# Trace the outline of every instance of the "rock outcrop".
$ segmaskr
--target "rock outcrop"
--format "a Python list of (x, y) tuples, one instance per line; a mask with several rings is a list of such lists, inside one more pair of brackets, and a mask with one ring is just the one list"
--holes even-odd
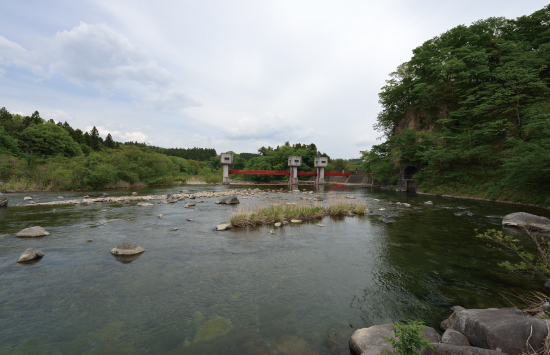
[(41, 259), (45, 254), (41, 251), (34, 248), (27, 248), (19, 258), (16, 262), (24, 262)]
[(221, 223), (217, 225), (216, 228), (217, 231), (222, 231), (231, 229), (232, 227), (231, 223)]
[(0, 208), (3, 207), (7, 207), (8, 205), (9, 200), (7, 196), (5, 194), (1, 193), (0, 194)]
[(504, 216), (502, 221), (502, 225), (509, 226), (513, 226), (522, 228), (526, 228), (541, 231), (550, 231), (550, 219), (544, 217), (531, 214), (523, 212), (517, 212)]
[(16, 234), (16, 237), (29, 238), (37, 237), (41, 237), (49, 235), (50, 233), (48, 232), (43, 228), (39, 226), (33, 226), (35, 227), (26, 228), (20, 231)]

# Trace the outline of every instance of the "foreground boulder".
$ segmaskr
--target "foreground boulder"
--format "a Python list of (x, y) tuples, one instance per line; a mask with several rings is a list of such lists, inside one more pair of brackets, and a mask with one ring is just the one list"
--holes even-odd
[[(393, 354), (393, 349), (390, 343), (386, 343), (386, 337), (388, 338), (395, 337), (395, 333), (391, 330), (392, 324), (386, 324), (382, 325), (377, 325), (356, 330), (352, 335), (349, 342), (350, 348), (354, 354), (363, 355), (375, 355), (382, 354), (385, 350), (388, 355)], [(441, 338), (434, 328), (426, 327), (423, 331), (424, 335), (433, 343), (438, 343)]]
[(239, 204), (240, 202), (236, 196), (231, 196), (224, 198), (220, 200), (216, 201), (216, 204)]
[(456, 310), (449, 318), (446, 323), (450, 329), (460, 332), (465, 336), (472, 346), (482, 348), (495, 350), (503, 352), (507, 354), (516, 354), (527, 353), (527, 343), (532, 349), (539, 350), (543, 345), (543, 343), (548, 333), (548, 326), (546, 321), (532, 317), (524, 316), (520, 310), (516, 308), (504, 308), (502, 309), (470, 309)]
[(140, 254), (146, 251), (144, 248), (140, 247), (133, 243), (125, 242), (121, 244), (112, 249), (111, 252), (113, 255), (122, 256), (126, 256)]
[(499, 351), (469, 346), (461, 346), (452, 344), (442, 343), (431, 343), (433, 349), (427, 348), (423, 350), (422, 354), (425, 355), (506, 355)]
[(31, 237), (29, 238), (36, 237), (41, 237), (49, 235), (50, 233), (48, 232), (43, 228), (39, 226), (33, 226), (35, 227), (26, 228), (20, 231), (16, 234), (16, 237)]
[(508, 226), (512, 226), (531, 229), (542, 231), (550, 231), (550, 219), (544, 217), (522, 212), (517, 212), (504, 216), (502, 221), (502, 225)]
[(2, 193), (0, 193), (0, 207), (7, 207), (8, 205), (9, 200), (8, 199), (6, 195)]
[(27, 248), (19, 258), (16, 262), (24, 262), (41, 259), (45, 254), (41, 251), (34, 248)]

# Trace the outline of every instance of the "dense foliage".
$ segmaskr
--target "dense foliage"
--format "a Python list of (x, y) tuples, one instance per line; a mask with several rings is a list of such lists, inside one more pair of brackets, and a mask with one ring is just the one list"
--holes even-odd
[(215, 156), (215, 150), (195, 148), (190, 151), (201, 151), (214, 152), (214, 158), (210, 152), (206, 161), (187, 160), (180, 157), (161, 154), (158, 150), (143, 143), (134, 142), (116, 143), (109, 133), (104, 141), (95, 126), (88, 133), (71, 127), (68, 123), (56, 123), (52, 120), (44, 121), (36, 110), (31, 116), (23, 116), (9, 113), (3, 106), (0, 110), (0, 179), (3, 183), (2, 190), (9, 190), (99, 188), (120, 186), (170, 184), (176, 181), (185, 181), (190, 175), (200, 174), (200, 179), (215, 182), (222, 179), (219, 173), (219, 157)]
[(374, 127), (384, 133), (386, 141), (363, 153), (364, 166), (379, 182), (396, 183), (400, 165), (413, 165), (420, 168), (415, 177), (425, 191), (460, 194), (550, 205), (550, 186), (547, 182), (550, 169), (550, 5), (530, 15), (511, 20), (496, 17), (478, 21), (469, 26), (458, 26), (414, 49), (411, 60), (399, 66), (383, 88), (379, 96), (383, 108)]
[(157, 148), (162, 153), (170, 156), (174, 156), (186, 159), (190, 159), (194, 160), (201, 161), (207, 160), (218, 155), (215, 149), (211, 148), (199, 148), (196, 147), (192, 148)]

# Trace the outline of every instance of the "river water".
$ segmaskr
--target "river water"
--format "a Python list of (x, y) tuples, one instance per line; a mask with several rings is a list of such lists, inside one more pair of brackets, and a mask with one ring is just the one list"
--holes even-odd
[[(193, 208), (184, 208), (184, 202), (137, 208), (136, 204), (102, 203), (89, 205), (27, 206), (22, 197), (29, 195), (37, 202), (54, 201), (61, 194), (67, 199), (102, 195), (104, 191), (51, 193), (10, 194), (10, 207), (0, 210), (0, 354), (349, 354), (348, 338), (355, 329), (400, 320), (419, 319), (434, 327), (449, 314), (449, 306), (458, 305), (468, 308), (507, 307), (506, 292), (540, 290), (540, 280), (509, 274), (496, 264), (503, 260), (514, 260), (513, 256), (492, 249), (475, 237), (475, 229), (501, 228), (502, 217), (509, 213), (522, 211), (550, 217), (548, 210), (497, 203), (443, 198), (361, 188), (325, 187), (324, 200), (351, 195), (368, 205), (370, 213), (362, 217), (325, 218), (321, 221), (275, 228), (271, 226), (215, 232), (216, 224), (228, 220), (237, 209), (249, 205), (292, 201), (315, 195), (307, 193), (259, 193), (241, 201), (239, 206), (216, 205), (215, 198), (207, 198)], [(148, 250), (131, 262), (117, 260), (109, 250), (124, 241), (134, 242)], [(135, 190), (141, 195), (175, 193), (182, 187), (105, 191), (110, 196), (126, 196)], [(14, 236), (20, 229), (37, 225), (44, 227), (51, 235), (36, 239), (22, 239)], [(27, 247), (36, 247), (46, 254), (38, 263), (18, 264), (17, 259)], [(190, 192), (223, 190), (222, 186), (188, 186)], [(413, 207), (405, 208), (395, 202), (409, 202)], [(518, 231), (506, 229), (507, 233), (521, 235)], [(434, 205), (423, 204), (430, 199)]]

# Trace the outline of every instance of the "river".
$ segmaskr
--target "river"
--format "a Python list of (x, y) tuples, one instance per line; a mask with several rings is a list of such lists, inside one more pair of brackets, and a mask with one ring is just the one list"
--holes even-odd
[[(493, 249), (475, 237), (475, 229), (501, 228), (502, 217), (509, 213), (522, 211), (549, 217), (549, 210), (497, 203), (444, 198), (355, 187), (327, 187), (321, 195), (327, 200), (350, 195), (368, 204), (370, 213), (365, 216), (334, 218), (277, 228), (271, 226), (215, 232), (215, 225), (226, 220), (239, 208), (273, 202), (292, 202), (313, 197), (312, 186), (300, 186), (309, 190), (299, 193), (260, 193), (274, 186), (265, 186), (236, 206), (217, 205), (214, 198), (205, 198), (193, 208), (184, 208), (185, 202), (139, 207), (135, 203), (100, 203), (88, 205), (26, 206), (23, 196), (32, 196), (35, 202), (55, 201), (60, 194), (66, 199), (98, 196), (128, 196), (133, 190), (142, 195), (175, 193), (183, 187), (83, 192), (54, 192), (9, 194), (10, 206), (0, 210), (0, 354), (272, 354), (349, 354), (348, 338), (355, 329), (372, 325), (412, 319), (422, 320), (438, 329), (438, 323), (449, 314), (449, 306), (458, 305), (468, 308), (508, 307), (507, 292), (540, 290), (541, 280), (509, 274), (496, 264), (503, 260), (515, 260), (513, 256)], [(121, 262), (110, 254), (110, 249), (126, 240), (135, 243), (147, 250), (132, 262)], [(42, 238), (22, 239), (14, 236), (20, 229), (37, 225), (44, 227), (51, 235)], [(20, 264), (15, 261), (28, 246), (42, 250), (46, 255), (36, 263)], [(223, 186), (186, 186), (191, 192), (223, 190)], [(396, 202), (408, 202), (412, 207), (406, 208)], [(521, 238), (521, 232), (505, 229)]]

